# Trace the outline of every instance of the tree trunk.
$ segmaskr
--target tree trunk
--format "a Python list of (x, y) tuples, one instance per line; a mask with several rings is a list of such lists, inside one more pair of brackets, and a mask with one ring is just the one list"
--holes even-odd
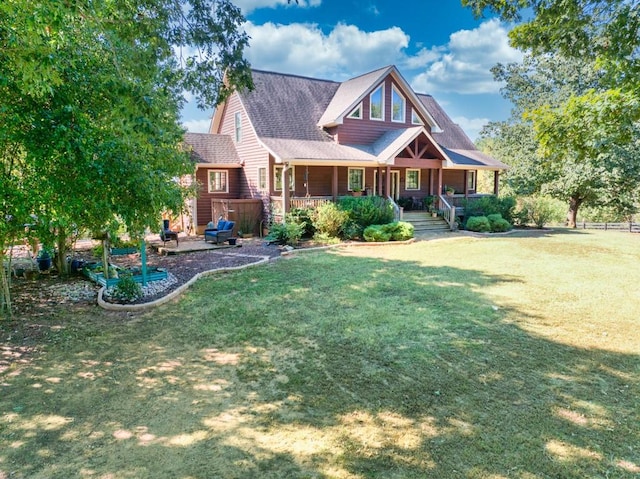
[(56, 267), (60, 276), (67, 276), (69, 272), (69, 266), (66, 261), (67, 247), (67, 239), (65, 230), (61, 226), (57, 233), (57, 255), (55, 258)]
[(10, 270), (6, 273), (4, 265), (5, 258), (4, 251), (4, 247), (0, 247), (0, 318), (4, 316), (6, 311), (8, 317), (12, 317), (12, 312), (10, 288), (9, 282), (10, 278), (6, 275), (11, 274)]
[(568, 227), (572, 228), (576, 228), (577, 224), (577, 216), (578, 210), (584, 200), (575, 197), (571, 197), (569, 201), (569, 209), (567, 215), (567, 221)]

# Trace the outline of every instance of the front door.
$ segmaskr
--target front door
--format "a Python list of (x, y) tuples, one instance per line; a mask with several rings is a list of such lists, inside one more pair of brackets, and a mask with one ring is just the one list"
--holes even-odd
[[(400, 172), (397, 170), (391, 170), (390, 173), (391, 177), (390, 188), (390, 194), (385, 191), (386, 185), (386, 171), (383, 170), (381, 175), (382, 187), (382, 196), (391, 196), (395, 200), (399, 200), (400, 184)], [(378, 173), (377, 169), (374, 173), (374, 180), (373, 193), (378, 194)]]

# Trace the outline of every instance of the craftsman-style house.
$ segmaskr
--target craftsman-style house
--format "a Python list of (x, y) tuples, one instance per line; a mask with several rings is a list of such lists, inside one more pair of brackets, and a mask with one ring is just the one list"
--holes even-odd
[[(507, 166), (479, 151), (458, 125), (454, 123), (430, 95), (416, 94), (394, 66), (389, 66), (340, 83), (271, 72), (253, 71), (254, 91), (236, 92), (217, 108), (208, 134), (186, 133), (185, 142), (192, 148), (196, 163), (195, 177), (202, 188), (192, 210), (196, 230), (200, 233), (206, 224), (222, 215), (239, 222), (238, 210), (247, 211), (246, 205), (257, 205), (258, 217), (253, 222), (265, 221), (293, 207), (313, 206), (350, 194), (380, 195), (394, 199), (410, 197), (419, 200), (428, 195), (439, 195), (440, 208), (445, 209), (457, 198), (473, 197), (476, 193), (477, 170), (494, 170), (494, 194), (498, 189), (498, 174)], [(443, 196), (446, 188), (456, 190), (453, 198)]]

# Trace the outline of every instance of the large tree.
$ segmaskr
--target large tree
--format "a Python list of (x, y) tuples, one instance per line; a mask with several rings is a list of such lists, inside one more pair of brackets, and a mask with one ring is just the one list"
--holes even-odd
[[(35, 2), (28, 0), (9, 0), (0, 3), (0, 195), (0, 214), (5, 220), (0, 230), (0, 266), (7, 248), (24, 230), (24, 224), (35, 224), (40, 240), (58, 244), (61, 266), (64, 262), (65, 242), (71, 231), (78, 228), (103, 229), (117, 218), (133, 233), (141, 233), (146, 227), (157, 228), (161, 210), (181, 208), (186, 192), (174, 179), (191, 170), (187, 154), (180, 146), (183, 130), (178, 121), (185, 91), (192, 93), (201, 107), (212, 107), (237, 87), (251, 86), (249, 66), (242, 56), (249, 37), (240, 29), (244, 20), (238, 8), (229, 0), (131, 0)], [(5, 304), (9, 304), (6, 285), (0, 292)]]
[[(564, 201), (568, 204), (568, 224), (574, 227), (580, 206), (607, 207), (624, 214), (632, 213), (637, 196), (640, 173), (640, 156), (637, 152), (638, 131), (634, 116), (637, 97), (614, 90), (601, 90), (600, 84), (605, 73), (590, 62), (553, 55), (527, 56), (521, 64), (499, 65), (494, 69), (495, 78), (506, 83), (502, 93), (515, 105), (509, 121), (490, 124), (483, 132), (484, 143), (494, 154), (513, 166), (504, 177), (508, 187), (516, 194), (547, 194)], [(608, 96), (612, 96), (611, 101), (605, 101)]]

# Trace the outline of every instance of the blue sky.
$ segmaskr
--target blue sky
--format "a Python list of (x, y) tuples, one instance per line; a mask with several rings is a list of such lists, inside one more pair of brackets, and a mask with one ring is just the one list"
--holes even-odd
[[(475, 19), (469, 10), (462, 7), (459, 0), (301, 0), (288, 6), (286, 0), (236, 0), (247, 20), (245, 28), (252, 40), (245, 54), (253, 68), (341, 81), (393, 63), (416, 92), (432, 94), (452, 117), (474, 140), (484, 124), (490, 121), (507, 119), (511, 106), (499, 94), (500, 84), (494, 81), (489, 69), (498, 62), (506, 63), (520, 60), (522, 54), (509, 46), (507, 36), (510, 26), (494, 18)], [(200, 111), (190, 101), (183, 110), (183, 122), (189, 131), (207, 131), (213, 111)]]

